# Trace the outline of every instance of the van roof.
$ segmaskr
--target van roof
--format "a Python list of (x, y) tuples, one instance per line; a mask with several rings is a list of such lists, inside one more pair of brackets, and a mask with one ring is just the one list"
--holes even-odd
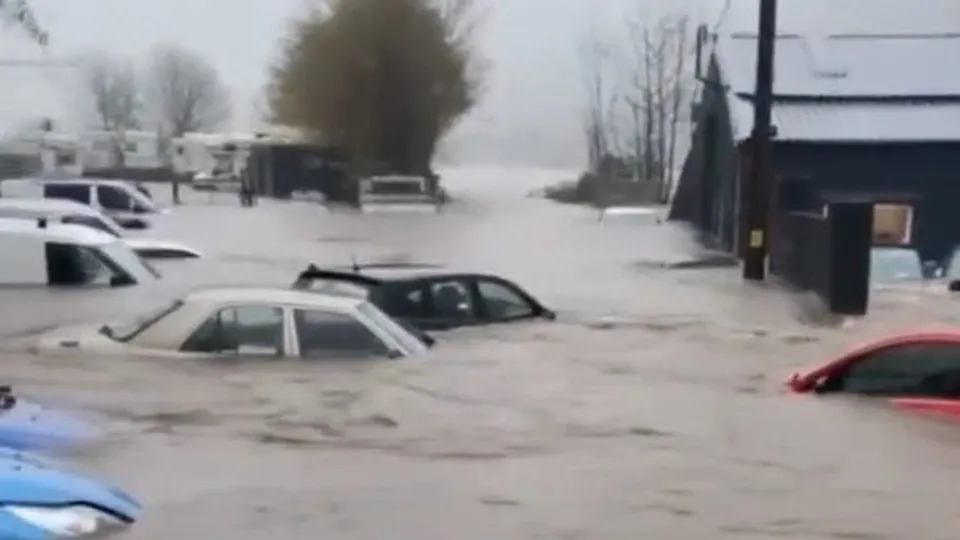
[(38, 224), (39, 220), (8, 218), (0, 218), (0, 237), (5, 235), (34, 236), (49, 241), (91, 246), (98, 246), (116, 242), (116, 238), (106, 233), (83, 225), (65, 224), (53, 222), (48, 222), (45, 228), (41, 228)]
[(3, 179), (2, 183), (11, 182), (34, 183), (56, 183), (60, 184), (69, 183), (91, 185), (108, 185), (124, 187), (129, 186), (130, 182), (125, 180), (115, 179), (94, 178), (84, 177), (25, 177), (21, 178)]
[(63, 214), (98, 215), (101, 213), (88, 205), (74, 201), (65, 199), (43, 198), (0, 198), (0, 209), (15, 209), (29, 211), (34, 211), (39, 214), (52, 215)]

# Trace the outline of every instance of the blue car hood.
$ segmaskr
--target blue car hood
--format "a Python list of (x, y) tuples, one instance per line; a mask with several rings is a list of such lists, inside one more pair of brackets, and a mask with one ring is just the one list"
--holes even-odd
[(7, 504), (38, 505), (86, 505), (101, 509), (130, 521), (135, 521), (141, 513), (141, 504), (130, 495), (119, 489), (57, 466), (52, 462), (27, 454), (15, 454), (11, 452), (3, 452), (0, 456), (0, 506)]
[(92, 425), (64, 413), (42, 407), (38, 404), (18, 399), (16, 404), (12, 409), (0, 411), (0, 446), (21, 450), (35, 450), (64, 448), (92, 441), (99, 435), (99, 431)]

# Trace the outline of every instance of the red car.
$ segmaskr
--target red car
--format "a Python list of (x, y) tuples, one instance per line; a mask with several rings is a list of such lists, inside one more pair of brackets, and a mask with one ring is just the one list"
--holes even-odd
[(898, 406), (912, 410), (960, 416), (960, 328), (900, 334), (876, 341), (848, 352), (838, 358), (810, 371), (794, 373), (788, 378), (787, 385), (792, 392), (821, 394), (844, 393), (884, 398)]

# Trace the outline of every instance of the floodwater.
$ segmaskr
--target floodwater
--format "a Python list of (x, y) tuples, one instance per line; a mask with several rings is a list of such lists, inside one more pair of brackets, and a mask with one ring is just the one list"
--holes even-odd
[[(238, 208), (232, 196), (196, 194), (148, 233), (187, 241), (207, 251), (208, 260), (163, 264), (166, 280), (156, 289), (74, 293), (4, 292), (5, 375), (20, 391), (102, 415), (112, 435), (100, 448), (81, 457), (81, 464), (134, 491), (148, 505), (145, 519), (126, 537), (133, 539), (206, 538), (295, 538), (459, 540), (776, 538), (870, 540), (955, 538), (955, 491), (960, 479), (960, 427), (849, 399), (818, 399), (785, 395), (780, 388), (784, 376), (857, 342), (906, 325), (954, 321), (956, 307), (940, 290), (903, 289), (882, 292), (870, 317), (840, 325), (811, 324), (804, 302), (771, 286), (744, 285), (734, 269), (664, 270), (648, 263), (689, 259), (697, 250), (683, 229), (672, 226), (602, 227), (593, 211), (523, 197), (530, 189), (563, 178), (561, 172), (484, 170), (451, 170), (445, 177), (457, 201), (442, 214), (357, 214), (324, 212), (313, 204), (264, 201), (254, 209)], [(463, 330), (446, 335), (430, 355), (396, 362), (200, 364), (158, 359), (43, 358), (24, 351), (24, 333), (53, 324), (110, 318), (148, 308), (180, 290), (206, 283), (288, 283), (307, 262), (343, 264), (400, 257), (500, 272), (524, 285), (562, 315), (557, 322)]]

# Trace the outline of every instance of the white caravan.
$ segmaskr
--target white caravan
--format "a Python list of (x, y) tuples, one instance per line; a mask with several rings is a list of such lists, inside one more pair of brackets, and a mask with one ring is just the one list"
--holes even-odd
[(0, 286), (115, 287), (145, 284), (159, 280), (161, 275), (121, 240), (103, 232), (79, 225), (51, 223), (43, 219), (33, 220), (0, 218), (0, 251), (4, 254), (3, 263), (0, 267)]
[(144, 258), (165, 259), (178, 259), (199, 258), (203, 255), (195, 249), (180, 243), (166, 240), (140, 237), (130, 237), (113, 218), (90, 206), (68, 200), (54, 199), (0, 199), (0, 218), (30, 219), (35, 221), (42, 218), (51, 223), (82, 225), (104, 232), (116, 238), (120, 238), (138, 254)]

